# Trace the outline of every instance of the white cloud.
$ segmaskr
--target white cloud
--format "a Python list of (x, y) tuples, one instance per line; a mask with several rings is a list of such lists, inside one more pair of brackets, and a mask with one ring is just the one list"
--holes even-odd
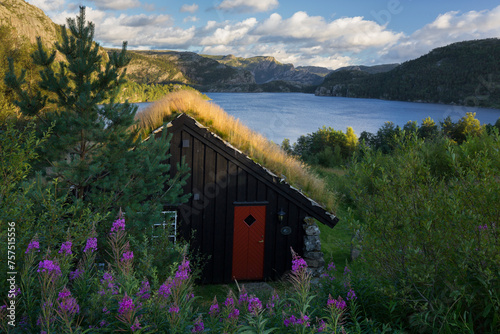
[(292, 40), (296, 43), (304, 43), (304, 46), (312, 47), (320, 44), (323, 48), (334, 48), (341, 51), (350, 51), (359, 52), (367, 48), (378, 47), (394, 43), (403, 35), (385, 29), (386, 28), (373, 21), (366, 20), (362, 17), (350, 17), (337, 19), (327, 23), (324, 18), (320, 16), (310, 16), (306, 13), (301, 11), (296, 13), (291, 17), (285, 20), (278, 14), (273, 14), (258, 27), (255, 32), (263, 36), (267, 36), (263, 39), (270, 41), (277, 40)]
[(189, 16), (183, 19), (183, 21), (184, 23), (189, 22), (196, 22), (200, 20), (195, 16)]
[(188, 12), (192, 14), (196, 12), (198, 10), (199, 6), (196, 4), (189, 5), (185, 4), (181, 7), (180, 12)]
[(33, 5), (41, 9), (45, 12), (57, 10), (63, 6), (65, 2), (65, 0), (29, 0), (28, 2), (32, 5)]
[(94, 3), (98, 9), (107, 10), (123, 10), (131, 8), (139, 7), (141, 4), (139, 0), (89, 0)]
[(226, 11), (243, 12), (263, 12), (271, 10), (275, 8), (279, 5), (278, 0), (251, 0), (253, 1), (245, 0), (224, 0), (215, 8)]
[(382, 58), (391, 61), (402, 61), (416, 58), (431, 51), (432, 49), (450, 44), (458, 41), (496, 37), (500, 37), (500, 6), (493, 9), (481, 11), (470, 11), (462, 14), (456, 11), (448, 12), (440, 15), (431, 23), (416, 31), (411, 35), (404, 38), (396, 45), (385, 52)]
[(216, 28), (211, 35), (205, 37), (201, 39), (200, 44), (206, 46), (221, 45), (225, 45), (237, 42), (243, 40), (247, 40), (244, 44), (249, 44), (256, 41), (256, 39), (249, 35), (249, 32), (256, 26), (258, 22), (255, 18), (250, 18), (235, 24), (226, 24), (222, 27), (218, 27), (211, 22), (205, 27), (205, 31)]

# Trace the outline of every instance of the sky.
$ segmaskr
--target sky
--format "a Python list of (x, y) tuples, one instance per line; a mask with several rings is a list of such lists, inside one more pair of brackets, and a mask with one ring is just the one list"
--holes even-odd
[(220, 55), (231, 54), (240, 57), (273, 56), (282, 63), (291, 63), (297, 66), (320, 66), (332, 69), (352, 65), (372, 65), (402, 62), (417, 58), (438, 47), (465, 40), (500, 37), (500, 4), (498, 0), (286, 0), (87, 0), (26, 0), (30, 3), (40, 8), (56, 23), (65, 24), (68, 17), (75, 17), (81, 5), (87, 7), (87, 19), (95, 23), (95, 38), (103, 47), (121, 47), (123, 41), (128, 41), (128, 49), (143, 49), (190, 51), (203, 54)]

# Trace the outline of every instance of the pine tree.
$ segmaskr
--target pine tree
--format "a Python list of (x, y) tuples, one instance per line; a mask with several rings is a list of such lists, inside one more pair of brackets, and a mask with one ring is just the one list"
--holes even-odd
[[(136, 222), (136, 229), (143, 229), (151, 223), (160, 221), (161, 210), (167, 205), (181, 203), (187, 199), (181, 192), (187, 173), (186, 167), (179, 165), (177, 174), (173, 179), (169, 178), (170, 166), (166, 162), (168, 158), (169, 140), (164, 137), (160, 140), (153, 139), (144, 141), (132, 129), (137, 108), (127, 103), (119, 104), (114, 103), (120, 88), (125, 82), (126, 67), (130, 60), (126, 52), (127, 42), (123, 43), (121, 52), (112, 54), (108, 61), (104, 59), (106, 55), (94, 41), (94, 24), (85, 20), (85, 7), (80, 7), (80, 13), (75, 19), (67, 18), (68, 29), (61, 25), (62, 41), (55, 44), (56, 51), (48, 52), (44, 49), (41, 39), (37, 39), (38, 48), (32, 55), (34, 63), (42, 67), (39, 89), (35, 94), (23, 88), (25, 73), (16, 76), (11, 60), (10, 70), (5, 79), (6, 85), (18, 93), (19, 99), (16, 103), (24, 115), (37, 118), (40, 131), (53, 124), (53, 134), (41, 153), (47, 164), (45, 170), (49, 178), (61, 180), (76, 199), (90, 203), (93, 209), (102, 213), (112, 212), (113, 217), (120, 206), (126, 210), (129, 222)], [(57, 51), (64, 59), (55, 64)], [(133, 219), (138, 215), (142, 216), (141, 220)]]

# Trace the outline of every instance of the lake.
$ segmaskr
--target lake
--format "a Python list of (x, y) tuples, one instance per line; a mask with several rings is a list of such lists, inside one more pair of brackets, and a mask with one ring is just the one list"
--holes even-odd
[[(449, 116), (455, 121), (465, 116), (466, 112), (474, 112), (481, 123), (489, 123), (494, 124), (500, 116), (500, 109), (492, 109), (434, 104), (391, 101), (372, 99), (361, 99), (337, 97), (319, 97), (312, 94), (292, 93), (205, 93), (214, 103), (220, 106), (229, 114), (235, 117), (252, 129), (259, 132), (276, 143), (281, 143), (284, 138), (289, 138), (293, 144), (299, 136), (314, 132), (323, 126), (331, 127), (345, 132), (347, 127), (351, 125), (358, 137), (363, 130), (374, 133), (387, 121), (391, 121), (395, 124), (402, 126), (409, 121), (416, 121), (420, 124), (423, 119), (430, 117), (437, 123)], [(140, 109), (148, 104), (139, 104)]]

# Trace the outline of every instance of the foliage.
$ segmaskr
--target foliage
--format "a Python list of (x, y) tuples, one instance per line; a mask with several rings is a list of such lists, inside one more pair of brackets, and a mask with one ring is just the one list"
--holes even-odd
[[(169, 140), (165, 137), (158, 140), (143, 141), (131, 128), (134, 123), (136, 108), (127, 103), (116, 105), (115, 100), (120, 88), (125, 82), (125, 67), (129, 62), (125, 42), (120, 53), (114, 53), (107, 62), (103, 61), (99, 45), (93, 42), (94, 24), (85, 21), (85, 8), (81, 7), (79, 17), (67, 20), (69, 30), (62, 28), (62, 43), (56, 43), (56, 49), (66, 60), (54, 65), (56, 51), (48, 53), (38, 38), (38, 48), (32, 55), (34, 63), (43, 68), (38, 85), (41, 89), (33, 93), (29, 90), (23, 89), (26, 79), (24, 70), (18, 77), (11, 60), (10, 70), (5, 79), (8, 86), (17, 93), (19, 99), (16, 103), (26, 117), (36, 117), (39, 133), (53, 123), (53, 134), (40, 154), (44, 163), (36, 167), (43, 170), (49, 180), (59, 179), (60, 187), (72, 194), (66, 200), (89, 202), (92, 212), (109, 213), (123, 207), (130, 218), (135, 218), (134, 234), (145, 230), (154, 223), (161, 221), (161, 212), (166, 204), (183, 203), (188, 197), (182, 194), (182, 189), (187, 173), (185, 164), (178, 164), (176, 175), (170, 179), (170, 165), (166, 163), (168, 159)], [(108, 100), (111, 102), (101, 107), (99, 105)]]
[(426, 55), (422, 56), (417, 59), (408, 61), (390, 71), (383, 73), (370, 74), (364, 71), (348, 69), (334, 72), (327, 76), (321, 86), (334, 90), (334, 95), (339, 96), (367, 98), (378, 98), (403, 101), (417, 101), (465, 105), (467, 106), (496, 107), (500, 106), (500, 92), (498, 83), (500, 82), (500, 70), (497, 59), (500, 52), (500, 40), (496, 38), (461, 42), (435, 49)]
[[(89, 236), (83, 249), (74, 246), (71, 240), (66, 240), (52, 251), (43, 251), (45, 243), (35, 238), (30, 241), (23, 255), (24, 259), (16, 295), (16, 327), (7, 324), (7, 304), (0, 306), (0, 325), (6, 333), (31, 333), (40, 331), (48, 333), (108, 333), (118, 331), (132, 333), (200, 333), (205, 331), (232, 333), (308, 333), (327, 332), (359, 333), (363, 325), (358, 320), (359, 313), (355, 293), (349, 282), (345, 296), (315, 303), (306, 262), (294, 253), (290, 279), (293, 292), (281, 296), (275, 291), (265, 303), (254, 295), (249, 295), (243, 286), (237, 297), (231, 292), (220, 306), (215, 296), (210, 308), (200, 309), (193, 292), (193, 279), (189, 260), (181, 254), (180, 260), (171, 264), (172, 273), (167, 276), (148, 278), (147, 273), (137, 269), (136, 263), (141, 260), (130, 246), (125, 220), (119, 217), (107, 233), (107, 247), (100, 244), (94, 230)], [(100, 270), (96, 262), (96, 255), (99, 248), (108, 248), (107, 267)], [(341, 311), (343, 321), (331, 321), (331, 313)], [(372, 325), (371, 329), (376, 330), (379, 326)]]
[(351, 182), (350, 197), (362, 219), (355, 227), (362, 232), (363, 261), (368, 272), (378, 281), (377, 288), (381, 294), (379, 300), (394, 300), (392, 309), (404, 325), (422, 332), (442, 331), (447, 332), (495, 332), (499, 330), (500, 291), (498, 282), (500, 278), (500, 248), (498, 228), (500, 184), (497, 179), (500, 172), (500, 137), (497, 132), (491, 135), (483, 134), (470, 137), (459, 146), (447, 139), (428, 143), (414, 134), (406, 137), (395, 137), (395, 146), (392, 155), (383, 155), (369, 149), (363, 149), (362, 158), (354, 161), (348, 170), (348, 178)]

